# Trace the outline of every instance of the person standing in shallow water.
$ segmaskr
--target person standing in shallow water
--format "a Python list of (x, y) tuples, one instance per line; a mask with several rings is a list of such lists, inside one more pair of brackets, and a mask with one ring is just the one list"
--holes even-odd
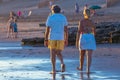
[(87, 73), (90, 73), (90, 69), (92, 58), (93, 49), (94, 51), (96, 48), (95, 36), (94, 38), (95, 34), (95, 27), (94, 23), (90, 20), (90, 10), (88, 9), (86, 9), (84, 15), (84, 19), (79, 22), (78, 30), (76, 38), (76, 47), (79, 48), (80, 58), (80, 65), (81, 66), (77, 67), (77, 69), (82, 71), (83, 70), (84, 58), (86, 52), (87, 60), (87, 71), (86, 69)]
[(45, 36), (44, 45), (48, 47), (50, 50), (50, 56), (52, 65), (52, 69), (51, 74), (57, 73), (56, 72), (56, 65), (55, 67), (56, 63), (56, 56), (58, 57), (61, 63), (61, 72), (64, 72), (65, 70), (65, 65), (64, 63), (62, 54), (61, 53), (63, 49), (64, 51), (64, 47), (68, 45), (68, 31), (67, 27), (68, 23), (66, 17), (62, 14), (60, 13), (61, 11), (60, 7), (57, 5), (53, 5), (51, 9), (51, 10), (53, 14), (48, 16), (46, 23), (46, 27)]

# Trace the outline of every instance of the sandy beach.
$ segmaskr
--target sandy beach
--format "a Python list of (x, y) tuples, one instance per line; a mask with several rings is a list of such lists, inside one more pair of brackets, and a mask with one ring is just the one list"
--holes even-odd
[[(84, 69), (83, 71), (79, 71), (75, 68), (80, 65), (79, 64), (79, 53), (78, 49), (74, 46), (67, 46), (63, 52), (62, 52), (66, 66), (66, 71), (62, 73), (60, 72), (59, 71), (56, 75), (48, 74), (51, 70), (51, 64), (49, 50), (48, 48), (43, 46), (41, 47), (22, 46), (20, 41), (24, 38), (43, 37), (44, 37), (44, 35), (45, 27), (40, 27), (39, 25), (41, 21), (45, 21), (49, 11), (48, 7), (36, 8), (36, 4), (41, 0), (31, 0), (28, 5), (27, 3), (29, 0), (25, 0), (24, 4), (19, 0), (15, 0), (15, 2), (4, 3), (0, 3), (0, 10), (3, 10), (3, 11), (0, 12), (0, 65), (0, 80), (120, 80), (120, 52), (120, 44), (97, 44), (97, 48), (98, 49), (93, 52), (93, 56), (92, 62), (91, 71), (90, 75), (86, 74), (86, 64), (84, 64)], [(18, 38), (14, 39), (10, 38), (7, 38), (7, 29), (6, 25), (9, 11), (12, 10), (17, 10), (19, 9), (23, 10), (24, 9), (28, 10), (32, 9), (33, 10), (33, 14), (24, 21), (24, 19), (21, 19), (18, 23)], [(93, 18), (96, 22), (113, 21), (120, 21), (120, 17), (119, 15), (120, 11), (117, 9), (120, 9), (119, 2), (117, 5), (109, 8), (104, 8), (97, 11), (104, 13), (104, 16), (94, 16)], [(72, 24), (78, 24), (78, 19), (81, 18), (81, 13), (78, 18), (77, 16), (76, 19), (74, 17), (74, 11), (71, 9), (74, 9), (74, 4), (71, 3), (75, 0), (67, 0), (63, 4), (62, 0), (55, 3), (62, 5), (61, 6), (66, 10), (65, 15), (69, 18), (70, 24), (72, 20)], [(97, 4), (103, 6), (105, 5), (105, 1), (97, 0), (93, 0), (88, 2), (87, 0), (82, 3), (79, 2), (83, 0), (76, 0), (80, 3), (82, 11), (84, 4), (89, 3), (89, 5)], [(60, 70), (60, 63), (57, 59), (57, 70)], [(70, 4), (72, 5), (67, 6), (64, 4)], [(21, 4), (15, 4), (19, 2)], [(4, 7), (5, 11), (3, 9), (3, 5)]]
[[(77, 71), (76, 67), (79, 66), (79, 53), (75, 46), (70, 46), (65, 48), (65, 49), (62, 53), (64, 57), (64, 59), (66, 66), (66, 72), (63, 73), (59, 72), (55, 75), (49, 74), (49, 73), (51, 70), (51, 63), (49, 57), (49, 50), (45, 47), (31, 47), (21, 46), (19, 41), (15, 41), (13, 42), (6, 42), (0, 43), (0, 65), (1, 63), (0, 70), (0, 79), (3, 80), (118, 80), (120, 79), (119, 75), (120, 75), (119, 71), (120, 72), (119, 68), (120, 66), (120, 61), (119, 63), (120, 56), (119, 51), (120, 53), (119, 47), (120, 49), (120, 44), (101, 44), (97, 45), (97, 50), (93, 52), (93, 57), (91, 69), (91, 72), (88, 76), (86, 73), (86, 69), (84, 68), (84, 70), (82, 71)], [(57, 65), (56, 63), (57, 69), (58, 70), (60, 70), (60, 63), (57, 59)], [(86, 67), (86, 64), (83, 66)]]
[[(6, 27), (1, 27), (0, 36), (0, 65), (1, 63), (0, 70), (0, 79), (3, 80), (118, 80), (120, 79), (119, 74), (120, 76), (120, 69), (119, 71), (120, 63), (119, 61), (120, 57), (120, 44), (97, 44), (97, 50), (93, 52), (93, 57), (91, 69), (91, 72), (88, 76), (86, 73), (86, 68), (84, 68), (84, 71), (79, 71), (75, 68), (78, 66), (79, 66), (79, 53), (78, 49), (74, 46), (67, 46), (63, 52), (62, 52), (66, 66), (66, 72), (62, 73), (59, 72), (55, 75), (49, 74), (49, 73), (51, 70), (51, 65), (50, 56), (48, 48), (43, 46), (41, 47), (22, 46), (21, 43), (21, 39), (26, 38), (39, 37), (43, 37), (44, 35), (44, 33), (45, 27), (39, 27), (39, 22), (35, 22), (31, 23), (27, 22), (21, 23), (19, 21), (19, 26), (23, 26), (24, 27), (19, 27), (19, 31), (18, 36), (20, 36), (16, 39), (6, 38)], [(57, 59), (57, 65), (56, 63), (57, 69), (58, 70), (60, 70), (60, 63)], [(84, 64), (84, 67), (86, 67), (86, 64)], [(25, 24), (25, 26), (22, 25)], [(29, 27), (29, 28), (27, 27), (28, 25)]]

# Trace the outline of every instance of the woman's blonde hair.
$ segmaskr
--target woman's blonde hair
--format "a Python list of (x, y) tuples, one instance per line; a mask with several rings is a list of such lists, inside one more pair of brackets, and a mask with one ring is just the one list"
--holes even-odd
[(87, 8), (84, 12), (84, 18), (89, 18), (91, 14), (90, 15), (90, 10), (88, 9)]

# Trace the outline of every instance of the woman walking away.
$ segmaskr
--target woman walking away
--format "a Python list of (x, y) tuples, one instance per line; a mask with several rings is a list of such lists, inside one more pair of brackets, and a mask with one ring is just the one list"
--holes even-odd
[(85, 53), (87, 57), (87, 68), (86, 69), (87, 73), (90, 73), (90, 69), (92, 58), (92, 54), (93, 50), (97, 49), (96, 48), (95, 36), (94, 38), (95, 34), (95, 26), (91, 20), (90, 19), (90, 10), (88, 9), (85, 10), (84, 19), (82, 19), (79, 23), (78, 30), (76, 38), (76, 47), (79, 48), (80, 58), (80, 65), (81, 66), (77, 67), (77, 69), (82, 71), (83, 69), (84, 59)]
[(52, 72), (50, 73), (55, 74), (56, 72), (56, 65), (55, 67), (56, 63), (56, 56), (58, 57), (61, 63), (61, 72), (64, 72), (65, 70), (65, 66), (61, 52), (62, 52), (63, 49), (64, 51), (64, 45), (65, 47), (68, 43), (68, 31), (67, 27), (68, 23), (66, 17), (62, 14), (60, 13), (61, 11), (60, 7), (56, 5), (53, 5), (51, 9), (53, 14), (49, 16), (48, 17), (47, 21), (46, 22), (46, 27), (47, 25), (46, 29), (45, 36), (44, 44), (46, 47), (47, 45), (50, 50), (50, 54), (52, 66)]

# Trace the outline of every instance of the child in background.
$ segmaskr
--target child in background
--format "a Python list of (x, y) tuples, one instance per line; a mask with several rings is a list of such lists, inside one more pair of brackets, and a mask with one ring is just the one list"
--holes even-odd
[(18, 33), (17, 24), (17, 19), (14, 19), (13, 23), (12, 23), (14, 34), (14, 38), (17, 38)]

